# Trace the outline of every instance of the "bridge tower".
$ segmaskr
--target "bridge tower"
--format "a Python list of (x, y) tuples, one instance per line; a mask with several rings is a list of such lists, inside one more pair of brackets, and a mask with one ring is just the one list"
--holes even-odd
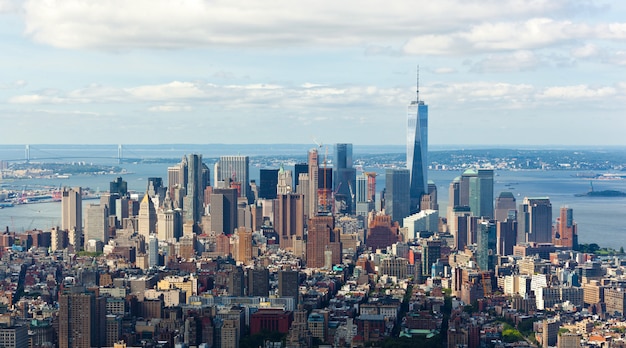
[(122, 144), (118, 144), (118, 164), (122, 164), (123, 160), (123, 151)]
[(28, 145), (25, 145), (25, 159), (26, 163), (29, 163), (30, 159), (30, 145), (26, 144)]

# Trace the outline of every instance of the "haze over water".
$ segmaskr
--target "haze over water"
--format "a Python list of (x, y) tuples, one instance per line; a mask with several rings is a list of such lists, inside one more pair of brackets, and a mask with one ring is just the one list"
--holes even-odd
[[(577, 171), (511, 171), (495, 170), (494, 193), (496, 197), (501, 191), (511, 191), (520, 204), (524, 197), (548, 196), (552, 203), (554, 220), (558, 215), (560, 207), (566, 205), (574, 209), (574, 218), (578, 225), (579, 243), (592, 243), (615, 248), (626, 247), (626, 226), (620, 221), (626, 210), (626, 197), (576, 197), (575, 194), (588, 192), (591, 180), (574, 176)], [(134, 145), (125, 150), (125, 157), (179, 158), (186, 153), (201, 153), (212, 171), (213, 159), (222, 155), (238, 153), (251, 156), (250, 178), (258, 181), (260, 168), (270, 166), (255, 163), (254, 156), (283, 156), (303, 159), (307, 150), (315, 146), (298, 144), (298, 145)], [(19, 232), (32, 228), (45, 229), (60, 224), (61, 203), (42, 203), (18, 206), (11, 208), (0, 209), (0, 228), (7, 226)], [(86, 147), (77, 145), (35, 145), (30, 154), (36, 153), (72, 157), (106, 156), (110, 158), (85, 158), (84, 162), (90, 162), (116, 165), (117, 145), (91, 145)], [(75, 175), (68, 179), (26, 179), (0, 183), (17, 187), (37, 188), (43, 186), (80, 186), (107, 192), (110, 181), (121, 175), (107, 174), (103, 175)], [(129, 189), (141, 193), (145, 191), (148, 177), (161, 177), (166, 185), (168, 163), (124, 163), (120, 166), (129, 172), (120, 176), (128, 182)], [(431, 171), (428, 178), (437, 184), (440, 216), (445, 216), (448, 200), (448, 186), (455, 177), (461, 175), (460, 171)], [(355, 158), (360, 153), (400, 153), (404, 148), (400, 146), (355, 146)], [(626, 180), (593, 180), (595, 190), (615, 190), (626, 191)], [(20, 145), (0, 146), (0, 159), (17, 159), (24, 157), (24, 146)], [(363, 168), (368, 171), (374, 170), (380, 173), (377, 179), (377, 192), (385, 187), (384, 168)], [(83, 204), (98, 203), (87, 199)], [(286, 164), (284, 169), (294, 169)], [(58, 160), (65, 162), (72, 160)]]

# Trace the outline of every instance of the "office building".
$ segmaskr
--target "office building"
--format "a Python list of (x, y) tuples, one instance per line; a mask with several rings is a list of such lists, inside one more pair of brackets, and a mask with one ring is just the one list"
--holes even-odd
[(284, 169), (282, 164), (278, 172), (277, 194), (287, 194), (291, 193), (295, 191), (295, 186), (291, 186), (293, 185), (292, 171)]
[(148, 245), (148, 263), (150, 268), (159, 266), (159, 241), (155, 235), (151, 234), (149, 238)]
[(499, 221), (505, 221), (508, 219), (515, 220), (517, 217), (517, 209), (516, 200), (512, 192), (501, 192), (496, 199), (495, 204), (495, 219)]
[(410, 215), (410, 196), (407, 187), (409, 187), (410, 177), (410, 171), (406, 169), (386, 169), (386, 176), (385, 205), (384, 204), (385, 213), (391, 216), (393, 221), (397, 221), (402, 223), (404, 218)]
[(72, 229), (82, 232), (83, 228), (82, 221), (82, 188), (78, 187), (71, 188), (65, 187), (62, 192), (62, 222), (61, 229), (68, 231)]
[(497, 221), (497, 249), (496, 251), (497, 255), (505, 256), (513, 254), (513, 248), (517, 241), (517, 220), (506, 219), (505, 221)]
[(294, 190), (296, 190), (299, 184), (299, 178), (300, 174), (308, 174), (308, 163), (296, 163), (294, 167), (293, 179), (294, 181), (293, 186)]
[(455, 178), (450, 187), (450, 200), (453, 201), (455, 206), (469, 206), (473, 216), (482, 217), (493, 218), (494, 214), (493, 201), (493, 178), (494, 172), (490, 169), (468, 169), (462, 173), (461, 178)]
[(308, 195), (305, 194), (305, 198), (307, 198), (308, 202), (308, 209), (307, 216), (311, 218), (316, 216), (318, 212), (318, 188), (319, 162), (318, 153), (317, 149), (314, 148), (308, 151), (308, 175), (309, 183)]
[(28, 326), (22, 325), (17, 326), (0, 326), (0, 347), (7, 348), (29, 348), (29, 339)]
[(318, 205), (317, 214), (328, 214), (333, 212), (334, 195), (333, 190), (333, 169), (325, 165), (318, 169), (318, 187), (317, 192), (318, 202), (317, 207)]
[(201, 223), (201, 218), (203, 214), (204, 191), (206, 178), (204, 176), (204, 167), (202, 161), (202, 155), (198, 154), (191, 154), (187, 156), (187, 179), (186, 194), (183, 200), (183, 213), (184, 215), (183, 224), (192, 224), (198, 227)]
[(155, 205), (150, 197), (147, 192), (142, 199), (140, 206), (138, 217), (138, 234), (144, 236), (145, 241), (148, 241), (150, 234), (156, 233), (157, 221), (157, 215)]
[(280, 270), (278, 273), (278, 296), (283, 297), (291, 297), (295, 299), (296, 305), (299, 301), (299, 284), (300, 286), (299, 277), (299, 272), (290, 270)]
[(429, 240), (423, 245), (422, 262), (422, 277), (430, 276), (431, 274), (432, 265), (436, 262), (441, 258), (441, 252), (442, 242), (438, 240)]
[(253, 256), (252, 247), (252, 231), (245, 227), (239, 227), (236, 231), (236, 242), (234, 255), (237, 262), (240, 262), (245, 264), (251, 261)]
[(356, 170), (353, 166), (352, 148), (353, 148), (352, 144), (341, 143), (335, 144), (334, 151), (334, 171), (333, 169), (334, 177), (333, 181), (334, 185), (335, 199), (343, 203), (345, 210), (342, 212), (353, 214), (355, 210), (356, 182)]
[(248, 270), (248, 296), (255, 296), (268, 297), (270, 289), (269, 278), (269, 270), (266, 268), (257, 268)]
[(277, 193), (278, 181), (278, 177), (279, 169), (260, 169), (260, 180), (259, 199), (276, 199)]
[(518, 243), (532, 242), (541, 243), (552, 243), (552, 206), (548, 197), (525, 197), (518, 211)]
[(237, 202), (238, 198), (236, 189), (226, 188), (220, 189), (216, 187), (210, 197), (211, 201), (211, 230), (219, 234), (222, 232), (228, 235), (232, 234), (238, 226), (237, 215)]
[(304, 240), (304, 203), (305, 199), (304, 195), (298, 194), (280, 194), (276, 200), (277, 204), (274, 217), (274, 228), (279, 237), (279, 241), (281, 249), (289, 250), (293, 250), (293, 243), (294, 239)]
[(470, 230), (471, 214), (470, 208), (467, 206), (454, 206), (448, 215), (448, 231), (453, 235), (454, 243), (454, 248), (458, 250), (464, 250), (468, 243), (468, 235)]
[(172, 239), (178, 240), (183, 234), (183, 228), (181, 214), (181, 209), (173, 209), (169, 208), (165, 208), (157, 214), (157, 225), (158, 239), (164, 241), (168, 241)]
[(330, 252), (332, 265), (341, 263), (341, 254), (340, 231), (334, 229), (334, 220), (333, 216), (320, 216), (309, 219), (306, 252), (306, 263), (308, 268), (320, 268), (327, 266), (326, 262), (326, 252)]
[(385, 249), (400, 240), (398, 230), (399, 232), (399, 225), (397, 221), (392, 221), (392, 216), (381, 213), (377, 213), (370, 222), (368, 228), (368, 232), (366, 240), (366, 246), (374, 251), (377, 249)]
[(117, 194), (121, 197), (125, 197), (128, 193), (127, 182), (122, 179), (122, 177), (117, 177), (114, 181), (110, 182), (110, 186), (109, 193), (113, 195), (113, 194)]
[(104, 244), (108, 243), (109, 235), (109, 223), (108, 215), (109, 217), (108, 206), (101, 204), (91, 204), (87, 207), (84, 234), (84, 239), (85, 243), (90, 240), (100, 241)]
[(418, 211), (421, 202), (421, 198), (427, 191), (428, 147), (428, 105), (419, 99), (419, 79), (416, 94), (416, 100), (412, 101), (408, 107), (407, 128), (407, 167), (410, 173), (410, 206), (407, 215)]
[(479, 223), (477, 237), (476, 259), (478, 267), (482, 271), (495, 271), (495, 262), (497, 238), (497, 233), (495, 220), (481, 220)]
[(576, 249), (578, 246), (578, 242), (577, 225), (573, 218), (573, 209), (566, 207), (561, 207), (559, 216), (556, 221), (554, 230), (553, 243), (558, 246), (562, 246), (571, 249)]
[[(219, 162), (219, 169), (221, 173), (220, 176), (221, 180), (225, 181), (227, 187), (235, 187), (238, 191), (238, 197), (243, 197), (248, 198), (249, 190), (249, 156), (236, 155), (232, 156), (221, 156)], [(262, 182), (260, 186), (264, 186)]]

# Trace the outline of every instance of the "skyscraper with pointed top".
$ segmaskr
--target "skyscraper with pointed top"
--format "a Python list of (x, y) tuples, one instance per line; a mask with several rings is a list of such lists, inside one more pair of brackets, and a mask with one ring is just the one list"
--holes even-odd
[(410, 172), (410, 214), (419, 211), (421, 196), (427, 193), (427, 168), (428, 138), (428, 106), (423, 101), (419, 99), (419, 69), (418, 67), (416, 100), (412, 101), (408, 107), (407, 127), (407, 167)]

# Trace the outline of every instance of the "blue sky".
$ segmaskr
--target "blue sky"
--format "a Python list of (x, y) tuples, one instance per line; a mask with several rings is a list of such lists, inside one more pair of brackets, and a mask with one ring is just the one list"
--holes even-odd
[(0, 144), (42, 143), (278, 143), (349, 142), (357, 144), (404, 144), (406, 137), (406, 107), (415, 95), (416, 65), (420, 65), (420, 97), (430, 106), (430, 144), (559, 145), (626, 145), (626, 3), (613, 1), (524, 0), (355, 1), (225, 0), (210, 1), (110, 0), (0, 0)]

